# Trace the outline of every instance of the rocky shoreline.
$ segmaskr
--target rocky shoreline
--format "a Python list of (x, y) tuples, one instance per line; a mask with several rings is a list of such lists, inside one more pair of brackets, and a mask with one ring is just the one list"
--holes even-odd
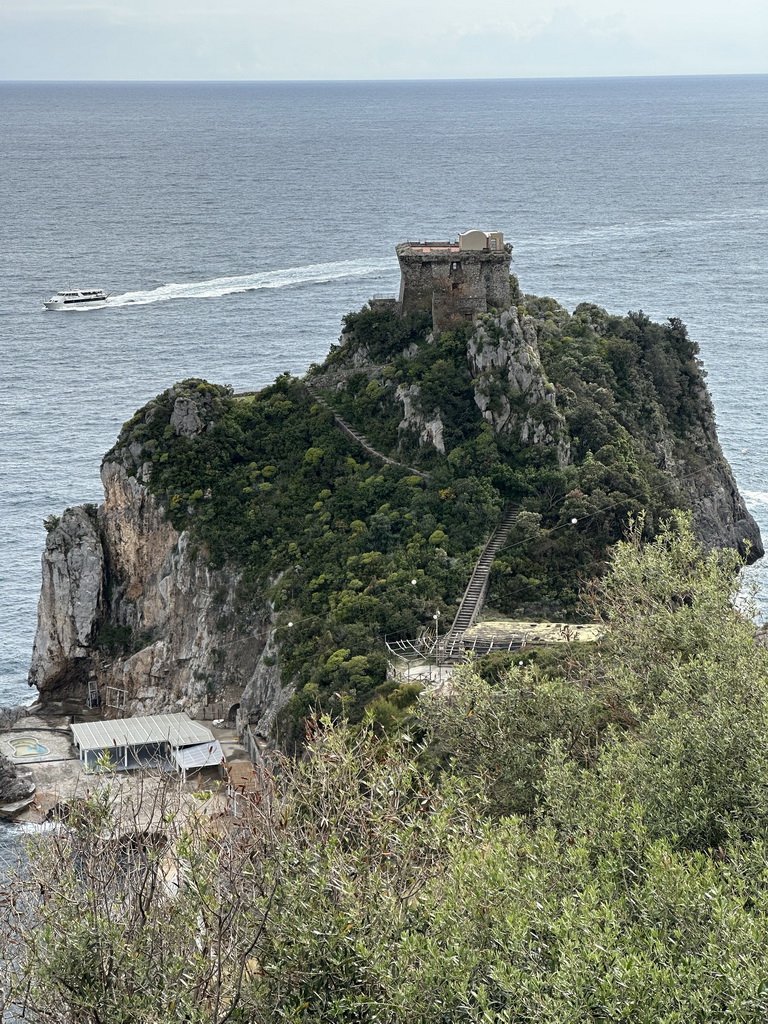
[(29, 774), (22, 771), (9, 759), (0, 753), (0, 817), (13, 819), (20, 813), (27, 808), (34, 798), (36, 787)]
[[(25, 770), (0, 751), (0, 819), (13, 819), (30, 805), (34, 799), (37, 785), (32, 781), (31, 774)], [(0, 708), (0, 733), (7, 733), (19, 722), (28, 716), (31, 708), (20, 705), (12, 707)]]

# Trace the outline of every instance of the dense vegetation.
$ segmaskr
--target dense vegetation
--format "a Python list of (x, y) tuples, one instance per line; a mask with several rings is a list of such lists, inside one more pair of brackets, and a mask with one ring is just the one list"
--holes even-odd
[[(333, 392), (334, 404), (386, 452), (397, 443), (413, 462), (440, 474), (448, 470), (490, 483), (502, 504), (513, 500), (528, 512), (507, 551), (497, 560), (489, 600), (502, 613), (569, 615), (578, 604), (578, 592), (599, 569), (608, 547), (622, 536), (628, 517), (644, 510), (647, 535), (652, 537), (660, 519), (676, 507), (687, 507), (685, 498), (661, 464), (678, 460), (692, 476), (714, 455), (704, 440), (713, 417), (696, 348), (679, 320), (657, 325), (641, 312), (618, 317), (584, 302), (571, 314), (552, 299), (527, 295), (517, 310), (521, 319), (534, 321), (545, 377), (554, 385), (558, 410), (564, 418), (573, 464), (560, 469), (553, 448), (522, 443), (513, 433), (494, 434), (476, 406), (466, 352), (471, 326), (431, 339), (393, 313), (364, 310), (345, 318), (348, 343), (331, 354), (328, 366), (344, 365), (357, 348), (378, 366), (374, 378), (363, 370), (348, 377), (345, 392)], [(439, 408), (446, 425), (446, 459), (440, 460), (433, 448), (419, 448), (414, 438), (397, 429), (402, 407), (394, 400), (394, 385), (419, 386), (425, 414)], [(512, 395), (502, 373), (497, 373), (497, 390), (525, 406), (521, 396)], [(566, 529), (574, 517), (580, 522), (578, 531)]]
[[(232, 562), (247, 569), (241, 601), (254, 600), (265, 590), (280, 615), (278, 636), (284, 680), (298, 679), (299, 691), (290, 710), (296, 722), (319, 700), (338, 711), (340, 695), (350, 716), (359, 720), (364, 705), (380, 700), (384, 717), (415, 699), (414, 691), (384, 683), (386, 663), (382, 640), (385, 634), (414, 637), (437, 610), (448, 614), (460, 596), (472, 564), (472, 552), (500, 511), (491, 487), (474, 490), (458, 480), (450, 498), (408, 471), (373, 463), (334, 426), (331, 414), (314, 402), (301, 381), (285, 376), (255, 397), (234, 398), (222, 388), (192, 380), (164, 395), (126, 427), (118, 448), (138, 440), (155, 465), (151, 484), (164, 500), (170, 519), (180, 529), (189, 524), (213, 564)], [(178, 396), (186, 394), (211, 414), (211, 429), (191, 439), (177, 436), (168, 421)]]
[[(492, 403), (509, 402), (519, 422), (529, 415), (570, 445), (571, 464), (558, 460), (556, 445), (521, 440), (520, 431), (495, 432), (479, 410), (466, 354), (473, 325), (433, 337), (423, 316), (403, 320), (392, 312), (366, 309), (346, 317), (344, 341), (309, 375), (329, 403), (384, 452), (429, 474), (428, 478), (371, 459), (335, 427), (331, 415), (299, 380), (286, 375), (256, 395), (235, 397), (225, 388), (191, 379), (161, 395), (126, 424), (111, 458), (122, 459), (133, 473), (151, 461), (151, 485), (176, 527), (190, 529), (203, 555), (216, 565), (233, 564), (245, 570), (243, 602), (266, 594), (279, 615), (278, 643), (283, 680), (299, 684), (288, 713), (295, 727), (316, 705), (358, 721), (367, 707), (383, 722), (396, 722), (416, 696), (412, 688), (385, 682), (384, 635), (415, 638), (438, 611), (449, 624), (478, 551), (510, 501), (525, 511), (493, 571), (489, 601), (499, 612), (564, 618), (578, 616), (580, 589), (602, 568), (608, 548), (621, 537), (629, 515), (644, 512), (645, 536), (653, 537), (661, 517), (684, 502), (670, 475), (660, 469), (660, 450), (696, 472), (705, 420), (711, 415), (693, 345), (679, 321), (658, 326), (639, 313), (620, 318), (583, 304), (571, 315), (552, 300), (526, 296), (517, 313), (538, 340), (545, 375), (557, 401), (534, 404), (512, 389), (500, 369), (487, 385)], [(444, 456), (400, 426), (403, 406), (395, 396), (398, 387), (415, 388), (424, 415), (438, 414), (443, 425)], [(181, 401), (206, 428), (189, 437), (172, 420)], [(498, 337), (498, 320), (488, 315), (483, 328)]]
[(378, 729), (316, 723), (303, 759), (280, 761), (238, 827), (180, 809), (167, 791), (150, 830), (115, 821), (106, 789), (73, 811), (66, 827), (34, 838), (27, 875), (11, 883), (3, 900), (4, 982), (39, 1024), (198, 1024), (300, 1022), (307, 1024), (496, 1024), (584, 1024), (595, 1021), (630, 1021), (634, 1024), (755, 1024), (768, 1016), (766, 871), (768, 866), (768, 654), (733, 604), (735, 557), (703, 553), (680, 516), (644, 547), (639, 522), (594, 593), (595, 607), (612, 628), (606, 643), (563, 660), (560, 669), (514, 666), (489, 685), (469, 667), (456, 678), (453, 693), (420, 701), (407, 731), (386, 739)]

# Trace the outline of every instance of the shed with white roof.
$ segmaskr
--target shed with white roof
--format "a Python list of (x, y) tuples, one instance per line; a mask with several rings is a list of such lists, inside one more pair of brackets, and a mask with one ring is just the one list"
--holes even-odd
[(220, 763), (224, 758), (220, 745), (207, 727), (192, 720), (185, 713), (176, 713), (72, 724), (70, 728), (82, 763), (91, 768), (106, 753), (115, 768), (126, 770), (145, 767), (178, 768), (182, 769)]

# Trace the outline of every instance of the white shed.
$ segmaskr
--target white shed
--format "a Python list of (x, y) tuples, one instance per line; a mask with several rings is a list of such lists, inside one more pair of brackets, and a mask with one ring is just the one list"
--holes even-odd
[(176, 713), (72, 724), (70, 728), (81, 760), (86, 766), (92, 766), (106, 753), (116, 769), (127, 770), (151, 766), (169, 769), (184, 766), (183, 750), (210, 745), (217, 764), (223, 757), (221, 749), (209, 728), (191, 720), (185, 713)]

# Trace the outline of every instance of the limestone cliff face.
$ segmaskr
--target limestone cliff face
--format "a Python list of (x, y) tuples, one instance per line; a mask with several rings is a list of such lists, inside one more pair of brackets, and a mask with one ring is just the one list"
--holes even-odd
[[(210, 569), (204, 551), (196, 550), (186, 533), (177, 533), (146, 484), (152, 465), (134, 463), (141, 451), (116, 450), (102, 465), (105, 498), (96, 515), (82, 508), (68, 509), (49, 533), (42, 560), (43, 580), (38, 611), (38, 625), (29, 679), (44, 699), (83, 698), (89, 681), (97, 685), (103, 707), (111, 689), (124, 692), (127, 713), (181, 711), (201, 716), (207, 704), (221, 703), (223, 716), (232, 715), (237, 706), (255, 722), (264, 716), (267, 728), (287, 696), (280, 687), (277, 653), (271, 643), (271, 609), (267, 604), (241, 603), (238, 596), (241, 574), (230, 569)], [(189, 436), (207, 426), (199, 410), (178, 399), (171, 422), (177, 432)]]
[[(570, 456), (568, 434), (564, 419), (556, 404), (555, 388), (547, 381), (540, 357), (536, 330), (532, 318), (526, 317), (521, 324), (516, 308), (512, 308), (497, 315), (488, 313), (475, 320), (467, 345), (466, 355), (476, 405), (495, 433), (514, 435), (523, 445), (539, 445), (555, 449), (561, 469), (568, 464)], [(418, 383), (397, 385), (394, 398), (403, 407), (398, 433), (414, 435), (420, 446), (433, 446), (441, 455), (447, 452), (444, 438), (445, 422), (442, 410), (426, 402)], [(419, 351), (416, 345), (410, 345), (400, 355), (410, 358)], [(428, 345), (434, 344), (434, 334), (429, 334), (426, 340)]]
[(423, 412), (423, 402), (420, 389), (417, 384), (397, 386), (396, 397), (403, 407), (403, 416), (398, 428), (401, 433), (405, 431), (413, 433), (418, 439), (420, 445), (431, 445), (441, 454), (445, 454), (445, 446), (443, 436), (444, 426), (439, 409), (435, 408), (428, 415)]
[(58, 687), (64, 679), (82, 684), (87, 677), (89, 651), (101, 610), (104, 588), (104, 558), (94, 511), (80, 507), (67, 510), (53, 527), (49, 529), (42, 561), (42, 585), (38, 608), (38, 620), (29, 678), (30, 684), (38, 686), (43, 679), (52, 687)]
[(738, 549), (750, 564), (764, 555), (764, 549), (759, 528), (740, 495), (728, 463), (723, 459), (711, 464), (707, 473), (700, 475), (694, 484), (682, 484), (681, 489), (688, 492), (693, 512), (694, 525), (697, 536), (709, 547), (732, 547)]
[(540, 357), (535, 326), (529, 317), (521, 323), (515, 308), (503, 312), (498, 316), (487, 315), (475, 322), (475, 329), (468, 343), (467, 356), (474, 387), (475, 401), (485, 420), (490, 423), (496, 433), (516, 434), (523, 444), (536, 444), (555, 448), (561, 468), (569, 462), (569, 447), (564, 420), (556, 407), (555, 389), (546, 379)]
[(706, 545), (714, 548), (735, 547), (750, 564), (764, 555), (764, 547), (758, 526), (745, 504), (718, 440), (714, 410), (708, 390), (702, 381), (696, 393), (698, 419), (683, 447), (678, 439), (671, 435), (662, 437), (657, 446), (659, 468), (667, 470), (690, 505), (697, 537)]

